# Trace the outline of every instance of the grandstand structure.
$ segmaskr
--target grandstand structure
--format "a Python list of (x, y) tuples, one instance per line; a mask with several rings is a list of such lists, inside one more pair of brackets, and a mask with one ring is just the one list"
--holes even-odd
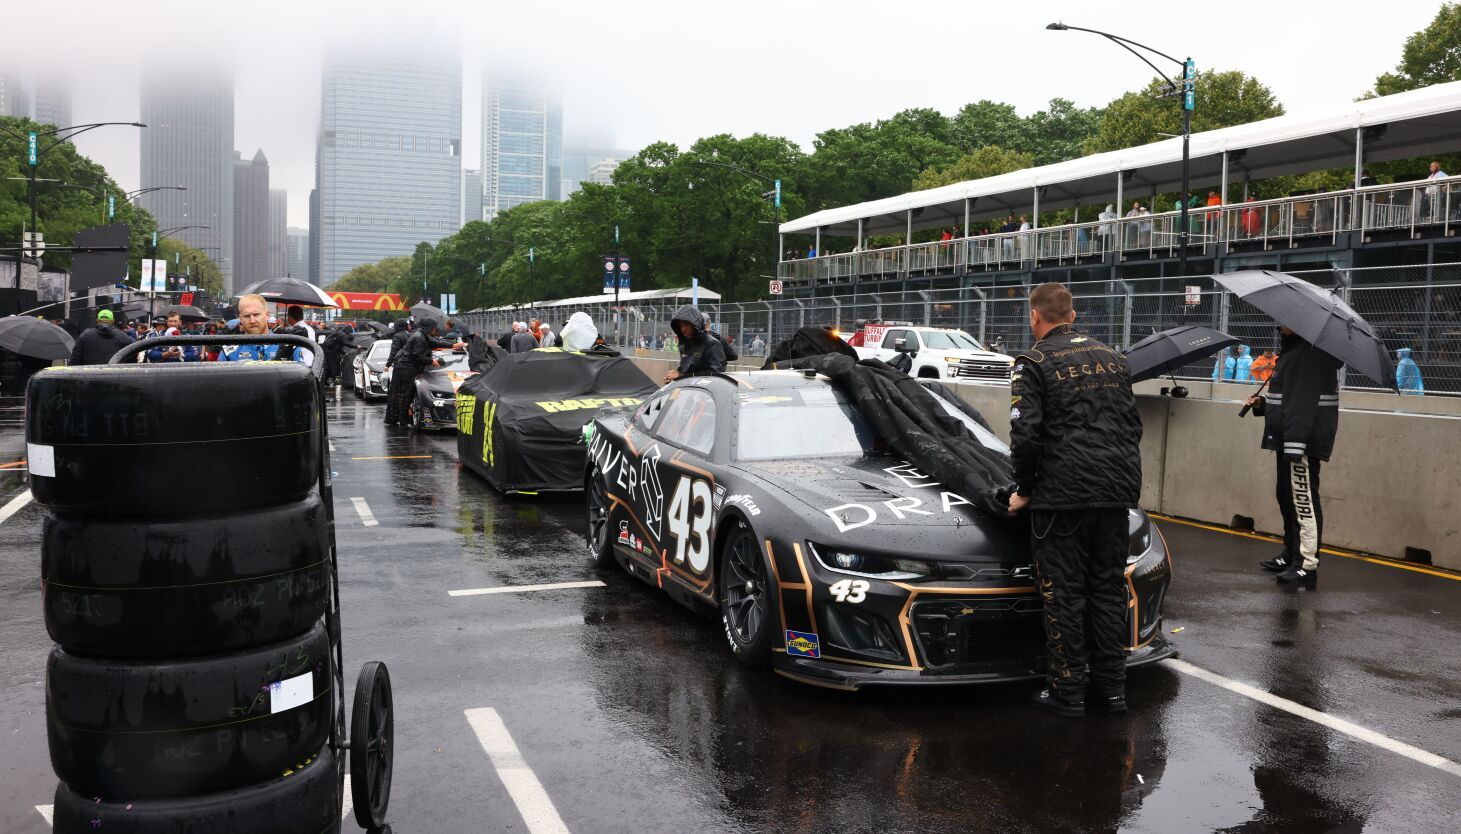
[[(1190, 211), (1186, 273), (1199, 275), (1253, 268), (1291, 270), (1434, 264), (1461, 261), (1461, 176), (1428, 179), (1427, 157), (1461, 149), (1461, 81), (1303, 114), (1290, 115), (1191, 135), (1191, 192), (1202, 204)], [(1174, 139), (818, 212), (780, 224), (781, 252), (796, 244), (815, 247), (816, 257), (782, 259), (777, 269), (790, 297), (811, 298), (847, 293), (851, 284), (864, 292), (950, 289), (965, 286), (1171, 278), (1179, 272), (1179, 217), (1175, 203), (1154, 208), (1149, 203), (1161, 194), (1170, 202), (1182, 186), (1182, 139)], [(1353, 178), (1343, 190), (1254, 201), (1249, 193), (1251, 182), (1332, 169), (1352, 170)], [(1388, 184), (1370, 184), (1368, 165), (1418, 158), (1417, 168)], [(1028, 215), (1033, 228), (1014, 233), (971, 234), (1010, 215)], [(1073, 223), (1041, 229), (1039, 213), (1073, 209)], [(950, 230), (951, 239), (913, 244), (920, 230)], [(1151, 212), (1142, 216), (1126, 216), (1137, 200)], [(891, 236), (898, 245), (877, 247), (870, 238)], [(1100, 217), (1109, 203), (1118, 217)], [(1204, 205), (1212, 192), (1218, 205)]]

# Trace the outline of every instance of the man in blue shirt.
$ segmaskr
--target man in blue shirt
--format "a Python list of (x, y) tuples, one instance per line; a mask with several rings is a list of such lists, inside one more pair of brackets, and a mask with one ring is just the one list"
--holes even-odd
[[(240, 329), (243, 335), (259, 336), (268, 334), (268, 317), (267, 302), (258, 294), (251, 294), (241, 297), (238, 306), (238, 320)], [(276, 358), (280, 346), (276, 344), (245, 344), (243, 345), (224, 345), (219, 357), (219, 361), (246, 361), (271, 360)]]

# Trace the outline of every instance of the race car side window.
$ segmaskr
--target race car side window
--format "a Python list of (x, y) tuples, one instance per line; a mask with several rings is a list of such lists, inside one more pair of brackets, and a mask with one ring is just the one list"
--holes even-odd
[(664, 414), (654, 434), (662, 439), (704, 455), (709, 455), (714, 444), (716, 411), (713, 397), (709, 392), (696, 388), (679, 388), (671, 392), (664, 410)]
[(633, 423), (636, 428), (648, 432), (652, 431), (662, 412), (666, 399), (664, 395), (654, 397), (643, 403), (635, 413), (633, 419)]

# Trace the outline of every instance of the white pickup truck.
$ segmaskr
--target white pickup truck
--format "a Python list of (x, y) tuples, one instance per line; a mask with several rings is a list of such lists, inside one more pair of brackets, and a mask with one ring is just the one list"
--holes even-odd
[(986, 349), (978, 340), (961, 330), (896, 324), (867, 324), (862, 331), (863, 346), (852, 345), (860, 357), (891, 361), (899, 352), (911, 354), (912, 361), (911, 376), (944, 380), (1008, 384), (1011, 375), (1012, 357)]

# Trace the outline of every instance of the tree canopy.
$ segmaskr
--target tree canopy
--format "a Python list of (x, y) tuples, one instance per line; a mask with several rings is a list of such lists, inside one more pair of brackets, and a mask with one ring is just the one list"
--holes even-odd
[[(1166, 82), (1155, 77), (1143, 90), (1125, 94), (1108, 105), (1095, 131), (1083, 145), (1088, 153), (1108, 151), (1151, 143), (1181, 132), (1183, 112), (1179, 98), (1169, 94)], [(1202, 72), (1197, 83), (1197, 101), (1191, 120), (1192, 132), (1199, 132), (1237, 125), (1283, 115), (1284, 109), (1270, 89), (1256, 79), (1239, 71)]]
[(1376, 80), (1373, 94), (1382, 96), (1461, 79), (1461, 4), (1443, 3), (1430, 24), (1407, 39), (1403, 48), (1401, 59), (1394, 71), (1381, 74)]

